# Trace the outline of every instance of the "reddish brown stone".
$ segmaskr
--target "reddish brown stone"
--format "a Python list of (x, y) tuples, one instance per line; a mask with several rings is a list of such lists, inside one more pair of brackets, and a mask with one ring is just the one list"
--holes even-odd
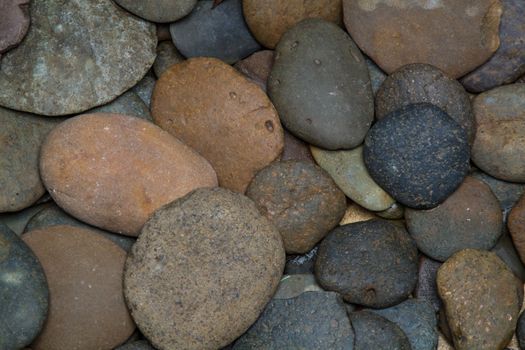
[(20, 43), (25, 36), (29, 28), (30, 23), (29, 12), (29, 4), (30, 0), (0, 0), (0, 58), (2, 53), (12, 48)]
[(70, 119), (56, 127), (48, 136), (41, 149), (40, 171), (44, 184), (57, 204), (73, 216), (83, 221), (107, 230), (137, 236), (142, 226), (153, 211), (199, 187), (210, 187), (218, 185), (216, 175), (210, 164), (193, 150), (163, 130), (151, 123), (138, 118), (121, 115), (100, 113), (84, 115)]
[(256, 85), (245, 78), (232, 67), (215, 58), (192, 58), (169, 68), (161, 77), (156, 84), (152, 100), (152, 115), (157, 124), (189, 145), (210, 161), (217, 173), (220, 186), (243, 193), (256, 172), (278, 158), (283, 148), (283, 131), (275, 108), (265, 93)]
[(267, 87), (267, 80), (273, 66), (274, 55), (274, 51), (270, 50), (263, 50), (257, 52), (246, 58), (236, 63), (234, 67), (251, 80), (256, 83), (265, 91)]
[(38, 258), (46, 275), (50, 297), (50, 302), (48, 318), (41, 333), (31, 346), (32, 350), (71, 350), (112, 349), (122, 343), (133, 333), (135, 326), (130, 316), (124, 300), (122, 282), (126, 252), (113, 242), (89, 230), (70, 226), (55, 226), (41, 230), (34, 230), (21, 236)]
[(509, 215), (508, 222), (508, 227), (515, 247), (522, 261), (525, 262), (525, 195), (523, 195), (515, 206), (514, 206)]

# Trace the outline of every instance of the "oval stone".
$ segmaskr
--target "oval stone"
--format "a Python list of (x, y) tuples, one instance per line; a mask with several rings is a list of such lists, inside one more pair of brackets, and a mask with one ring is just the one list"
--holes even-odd
[(87, 114), (69, 119), (58, 126), (49, 134), (41, 150), (40, 170), (43, 182), (56, 203), (75, 218), (103, 229), (132, 236), (136, 236), (151, 213), (158, 208), (186, 194), (195, 188), (217, 186), (216, 174), (209, 163), (193, 150), (169, 134), (153, 124), (138, 118), (115, 114)]
[(152, 102), (152, 115), (157, 124), (196, 150), (210, 162), (216, 170), (220, 186), (243, 193), (257, 172), (278, 158), (283, 148), (283, 131), (276, 110), (264, 92), (256, 85), (245, 78), (232, 67), (214, 58), (194, 58), (173, 66), (165, 72), (156, 84)]
[(327, 173), (315, 164), (298, 161), (274, 162), (259, 172), (252, 181), (247, 190), (246, 195), (255, 202), (260, 212), (274, 224), (282, 236), (285, 249), (288, 254), (304, 254), (310, 250), (332, 229), (337, 225), (345, 213), (346, 205), (346, 199), (344, 194), (336, 185)]
[(496, 51), (499, 45), (499, 26), (502, 7), (500, 0), (423, 0), (419, 1), (407, 0), (343, 0), (345, 26), (352, 37), (367, 56), (371, 57), (379, 66), (389, 74), (407, 64), (414, 63), (426, 63), (437, 67), (453, 78), (457, 78), (469, 72), (483, 63)]
[(512, 84), (490, 90), (475, 97), (473, 101), (473, 106), (477, 128), (475, 140), (472, 149), (472, 160), (479, 168), (490, 175), (503, 180), (513, 182), (525, 182), (525, 140), (523, 136), (525, 132), (525, 84)]
[(133, 333), (135, 326), (130, 316), (123, 297), (122, 278), (126, 252), (110, 240), (84, 229), (70, 226), (55, 226), (49, 228), (28, 232), (21, 237), (33, 251), (41, 263), (49, 284), (50, 306), (49, 315), (42, 331), (31, 346), (32, 350), (67, 349), (87, 350), (92, 349), (111, 349), (121, 344)]
[(30, 0), (0, 0), (0, 58), (2, 53), (14, 47), (20, 43), (25, 36), (29, 28), (30, 23), (29, 10), (29, 4)]
[(470, 144), (473, 140), (475, 130), (473, 113), (469, 96), (461, 84), (456, 80), (449, 77), (437, 68), (427, 64), (416, 64), (405, 65), (387, 77), (381, 86), (376, 96), (375, 105), (376, 118), (380, 119), (392, 112), (406, 105), (417, 103), (430, 103), (440, 108), (459, 124), (465, 131), (468, 137)]
[(325, 289), (341, 293), (347, 302), (377, 308), (392, 306), (406, 299), (413, 290), (417, 281), (417, 248), (405, 229), (383, 220), (371, 220), (342, 226), (331, 231), (321, 243), (315, 264), (315, 274), (321, 286)]
[(197, 3), (197, 0), (175, 0), (177, 1), (169, 0), (115, 0), (116, 3), (132, 13), (149, 21), (163, 23), (176, 21), (190, 13)]
[(349, 314), (352, 326), (355, 333), (355, 341), (353, 349), (358, 350), (383, 349), (396, 350), (411, 350), (410, 342), (403, 331), (395, 324), (383, 317), (366, 310), (357, 312), (353, 312)]
[(20, 349), (30, 344), (43, 327), (48, 311), (48, 289), (45, 275), (40, 263), (29, 247), (12, 231), (6, 225), (0, 224), (0, 296), (0, 345), (0, 349)]
[(364, 145), (364, 160), (369, 173), (376, 183), (392, 196), (397, 201), (406, 206), (421, 209), (426, 209), (434, 207), (443, 202), (462, 182), (469, 169), (469, 147), (466, 134), (458, 124), (444, 112), (436, 106), (425, 103), (406, 106), (391, 113), (376, 123), (367, 135)]
[(300, 138), (311, 144), (329, 150), (353, 148), (361, 144), (373, 120), (373, 96), (367, 67), (364, 58), (350, 37), (340, 28), (333, 23), (318, 19), (308, 19), (301, 22), (285, 33), (277, 48), (273, 67), (268, 82), (268, 92), (286, 128)]
[(302, 20), (309, 18), (319, 18), (339, 24), (342, 24), (342, 9), (341, 0), (323, 0), (313, 1), (291, 0), (286, 1), (276, 0), (243, 0), (243, 6), (244, 16), (252, 33), (260, 43), (269, 48), (275, 48), (284, 33)]
[(503, 219), (498, 200), (487, 185), (483, 182), (471, 177), (467, 177), (457, 190), (440, 205), (430, 210), (415, 210), (407, 208), (405, 214), (407, 229), (416, 243), (420, 251), (432, 258), (439, 261), (445, 261), (452, 255), (460, 250), (468, 248), (484, 250), (490, 250), (497, 242), (502, 232), (503, 224)]
[(254, 203), (243, 195), (221, 188), (211, 189), (199, 189), (155, 212), (145, 225), (127, 260), (124, 281), (125, 295), (134, 319), (141, 331), (155, 347), (162, 349), (218, 349), (229, 344), (247, 330), (256, 320), (276, 290), (284, 268), (285, 253), (281, 238), (276, 228), (259, 213)]

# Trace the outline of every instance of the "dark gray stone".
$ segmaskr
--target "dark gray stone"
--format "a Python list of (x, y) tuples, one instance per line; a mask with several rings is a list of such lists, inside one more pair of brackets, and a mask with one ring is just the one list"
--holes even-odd
[(347, 33), (333, 23), (318, 19), (307, 19), (298, 24), (284, 34), (276, 49), (274, 64), (268, 80), (268, 92), (286, 128), (298, 137), (316, 146), (329, 150), (353, 148), (361, 144), (373, 120), (373, 96), (370, 79), (364, 57)]
[(525, 312), (522, 312), (518, 320), (516, 331), (516, 334), (520, 348), (521, 350), (525, 349)]
[(349, 315), (355, 335), (354, 350), (361, 350), (384, 349), (395, 350), (412, 350), (408, 339), (404, 333), (397, 325), (383, 317), (369, 311), (363, 310), (364, 311), (354, 312)]
[(292, 275), (295, 274), (305, 274), (314, 272), (314, 267), (316, 256), (317, 256), (318, 246), (315, 246), (312, 250), (305, 254), (301, 255), (289, 255), (287, 256), (284, 274)]
[(261, 47), (251, 34), (244, 20), (241, 0), (225, 0), (218, 7), (213, 6), (214, 0), (200, 0), (188, 16), (172, 24), (170, 30), (173, 41), (177, 49), (187, 58), (204, 56), (218, 58), (230, 64), (234, 63), (261, 49)]
[(155, 350), (155, 349), (148, 341), (144, 340), (138, 340), (140, 341), (136, 341), (122, 345), (115, 349), (116, 350)]
[(150, 70), (131, 90), (137, 94), (141, 100), (145, 103), (148, 108), (150, 108), (152, 95), (156, 82), (154, 74)]
[(132, 13), (149, 21), (163, 23), (176, 21), (190, 13), (196, 4), (197, 0), (124, 0), (113, 0), (118, 4)]
[(38, 204), (17, 212), (5, 213), (0, 213), (0, 222), (10, 228), (14, 232), (18, 235), (22, 234), (27, 224), (33, 216), (37, 214), (41, 210), (47, 206), (44, 204)]
[(129, 90), (111, 102), (105, 105), (97, 107), (93, 109), (87, 111), (84, 113), (116, 113), (131, 116), (133, 116), (150, 121), (153, 121), (148, 107), (140, 97), (136, 93), (131, 90)]
[(436, 280), (437, 276), (437, 272), (442, 263), (429, 258), (422, 254), (419, 259), (418, 282), (415, 290), (414, 291), (414, 296), (420, 300), (424, 300), (431, 304), (435, 312), (437, 312), (441, 309), (442, 303), (438, 293)]
[(491, 250), (492, 252), (496, 253), (501, 260), (503, 260), (516, 277), (518, 277), (521, 281), (525, 282), (525, 267), (519, 256), (519, 255), (510, 236), (506, 227), (504, 227), (503, 232), (500, 238), (496, 244)]

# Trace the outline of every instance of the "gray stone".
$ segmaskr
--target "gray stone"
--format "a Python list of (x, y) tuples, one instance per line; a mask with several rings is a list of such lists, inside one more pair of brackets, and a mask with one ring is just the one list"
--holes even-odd
[(371, 82), (371, 84), (374, 95), (377, 94), (378, 91), (381, 85), (387, 77), (387, 74), (380, 69), (372, 60), (365, 56), (365, 60), (368, 70)]
[(138, 340), (140, 341), (136, 341), (122, 345), (115, 349), (116, 350), (155, 350), (155, 348), (145, 340)]
[(318, 249), (318, 245), (311, 250), (307, 253), (302, 255), (288, 255), (287, 258), (284, 272), (286, 275), (301, 274), (309, 274), (314, 272), (314, 265)]
[(116, 113), (130, 116), (134, 116), (140, 118), (150, 121), (152, 121), (152, 117), (148, 108), (144, 102), (136, 93), (131, 90), (129, 90), (111, 102), (105, 105), (94, 108), (84, 113)]
[(151, 104), (151, 100), (156, 81), (154, 74), (150, 70), (131, 90), (135, 92), (139, 97), (146, 105), (149, 109)]
[(160, 77), (164, 71), (174, 64), (181, 63), (185, 58), (179, 53), (177, 49), (171, 41), (163, 41), (158, 44), (157, 49), (157, 56), (153, 65), (153, 70), (156, 76)]
[(190, 13), (196, 4), (197, 0), (124, 0), (115, 0), (116, 3), (132, 13), (149, 21), (163, 23), (176, 21)]
[(30, 207), (18, 212), (4, 213), (0, 213), (0, 222), (10, 228), (14, 232), (18, 235), (22, 234), (27, 224), (31, 219), (35, 215), (46, 207), (46, 203), (42, 203)]
[(395, 350), (411, 350), (410, 342), (402, 330), (397, 325), (383, 317), (369, 311), (365, 310), (364, 311), (354, 312), (349, 315), (355, 335), (354, 350), (361, 350), (384, 349)]
[(519, 256), (519, 255), (510, 236), (505, 226), (503, 232), (500, 238), (496, 244), (491, 250), (493, 252), (504, 262), (514, 274), (517, 277), (522, 281), (525, 282), (525, 267)]
[(284, 275), (280, 282), (276, 292), (273, 297), (273, 299), (287, 299), (294, 298), (300, 295), (305, 292), (313, 292), (324, 291), (317, 283), (313, 274), (295, 274), (293, 275)]

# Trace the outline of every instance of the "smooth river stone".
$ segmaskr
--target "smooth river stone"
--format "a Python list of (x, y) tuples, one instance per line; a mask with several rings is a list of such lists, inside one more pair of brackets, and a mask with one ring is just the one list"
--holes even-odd
[(243, 17), (242, 8), (242, 0), (226, 0), (215, 8), (213, 0), (200, 0), (188, 16), (170, 25), (170, 30), (173, 42), (182, 55), (186, 57), (215, 57), (227, 63), (232, 64), (248, 56), (261, 48), (250, 32)]
[(164, 71), (165, 71), (174, 64), (180, 63), (185, 59), (178, 51), (174, 45), (171, 41), (163, 41), (158, 44), (157, 49), (157, 56), (153, 65), (153, 70), (156, 76), (160, 77)]
[(57, 125), (60, 120), (45, 118), (0, 107), (0, 207), (0, 212), (12, 212), (24, 209), (35, 203), (46, 192), (39, 176), (38, 163), (39, 150), (48, 132)]
[(395, 200), (408, 207), (420, 209), (428, 209), (436, 206), (441, 203), (458, 188), (469, 170), (469, 147), (466, 133), (455, 121), (439, 108), (431, 104), (421, 103), (406, 106), (393, 112), (376, 122), (367, 135), (365, 140), (363, 153), (366, 166), (370, 175), (376, 183), (392, 196)]
[(121, 114), (130, 116), (134, 116), (145, 120), (152, 121), (152, 118), (148, 107), (140, 97), (136, 93), (131, 90), (126, 91), (126, 92), (109, 103), (105, 105), (94, 108), (86, 112), (91, 114), (94, 113), (106, 113)]
[(130, 12), (149, 21), (163, 23), (176, 21), (190, 13), (197, 3), (197, 0), (119, 0), (113, 0), (118, 4)]
[(443, 262), (456, 252), (468, 248), (484, 250), (490, 250), (497, 242), (502, 232), (503, 226), (503, 216), (497, 199), (488, 186), (480, 180), (467, 176), (461, 186), (440, 205), (430, 210), (415, 210), (407, 208), (405, 214), (407, 228), (421, 252), (434, 259)]
[(405, 65), (387, 77), (376, 95), (375, 106), (376, 118), (380, 119), (392, 112), (406, 105), (417, 103), (430, 103), (442, 109), (464, 129), (467, 134), (470, 144), (473, 140), (475, 130), (473, 113), (469, 96), (461, 84), (456, 80), (449, 77), (437, 68), (427, 64), (416, 64)]
[(301, 22), (285, 33), (276, 50), (274, 64), (268, 82), (268, 93), (278, 111), (284, 126), (298, 137), (313, 145), (329, 150), (353, 148), (361, 144), (373, 120), (373, 96), (367, 66), (361, 53), (350, 37), (343, 30), (333, 23), (318, 19), (309, 19)]
[(513, 335), (521, 305), (518, 289), (523, 289), (523, 285), (494, 253), (470, 249), (466, 249), (455, 254), (440, 267), (437, 278), (438, 291), (445, 305), (446, 316), (451, 330), (456, 350), (477, 349), (482, 350), (503, 349), (509, 342)]
[(30, 0), (0, 0), (0, 58), (2, 53), (14, 47), (20, 43), (27, 33), (30, 24), (29, 11), (29, 4)]
[(131, 15), (121, 9), (110, 0), (73, 0), (65, 2), (61, 0), (33, 1), (31, 7), (31, 25), (27, 36), (17, 48), (3, 56), (0, 68), (0, 105), (10, 108), (49, 116), (75, 114), (109, 102), (136, 84), (146, 73), (154, 62), (156, 43), (155, 26)]
[(226, 346), (246, 331), (257, 319), (275, 292), (283, 272), (285, 261), (285, 252), (279, 232), (270, 222), (259, 213), (254, 203), (243, 195), (221, 188), (195, 190), (186, 196), (165, 206), (154, 213), (145, 225), (127, 260), (124, 280), (125, 296), (134, 319), (141, 331), (154, 346), (161, 349), (216, 349)]
[(257, 84), (266, 92), (267, 88), (267, 80), (271, 71), (273, 66), (274, 56), (274, 50), (261, 50), (238, 62), (233, 66), (248, 78)]
[(6, 225), (0, 224), (0, 296), (0, 345), (1, 350), (20, 349), (30, 344), (43, 327), (48, 311), (48, 289), (45, 275), (41, 265), (29, 247), (12, 231)]
[(392, 306), (406, 299), (416, 286), (417, 278), (417, 247), (404, 228), (392, 224), (385, 220), (369, 220), (369, 221), (340, 226), (330, 232), (320, 245), (315, 264), (315, 274), (321, 286), (325, 289), (341, 293), (346, 302), (377, 308)]
[(501, 85), (512, 83), (523, 74), (525, 73), (525, 42), (523, 39), (525, 36), (525, 2), (521, 0), (501, 0), (503, 7), (503, 12), (499, 31), (500, 45), (498, 49), (490, 59), (475, 70), (462, 78), (461, 82), (469, 91), (477, 93), (491, 89)]
[(476, 166), (490, 175), (502, 180), (513, 182), (525, 182), (525, 140), (523, 136), (525, 132), (525, 84), (512, 84), (493, 89), (481, 94), (474, 98), (473, 105), (477, 128), (475, 140), (472, 149), (472, 159)]
[(126, 252), (108, 239), (84, 229), (70, 226), (55, 226), (29, 232), (21, 236), (40, 261), (48, 281), (50, 300), (49, 314), (42, 331), (31, 346), (32, 350), (70, 350), (111, 349), (121, 344), (133, 333), (135, 326), (126, 306), (123, 294), (122, 279)]
[(311, 151), (315, 160), (322, 168), (328, 172), (335, 182), (348, 197), (361, 206), (372, 211), (382, 211), (387, 209), (395, 203), (394, 199), (380, 187), (376, 183), (370, 176), (363, 160), (363, 147), (361, 146), (351, 150), (337, 151), (330, 151), (317, 148), (312, 146)]
[(69, 119), (58, 126), (49, 134), (41, 149), (40, 170), (43, 182), (56, 203), (68, 213), (80, 220), (103, 229), (132, 236), (137, 236), (142, 226), (154, 210), (186, 194), (195, 188), (217, 186), (216, 174), (210, 164), (196, 152), (152, 123), (133, 117), (116, 114), (100, 114), (83, 115)]
[(355, 337), (354, 350), (388, 349), (391, 350), (411, 350), (410, 342), (404, 332), (394, 323), (379, 315), (367, 310), (355, 312), (349, 314), (352, 326), (355, 333)]
[(243, 193), (257, 172), (278, 158), (283, 148), (283, 131), (276, 110), (264, 92), (255, 84), (249, 81), (232, 67), (214, 58), (193, 58), (173, 66), (165, 72), (156, 84), (152, 102), (152, 114), (156, 123), (197, 151), (210, 162), (216, 171), (220, 186)]
[(285, 32), (301, 21), (308, 18), (319, 18), (339, 24), (342, 24), (342, 9), (341, 0), (322, 0), (314, 1), (292, 0), (285, 1), (277, 0), (243, 0), (243, 6), (244, 16), (249, 27), (254, 36), (260, 43), (269, 48), (275, 48), (278, 43)]
[(522, 261), (525, 262), (525, 194), (520, 199), (512, 209), (509, 215), (508, 220), (508, 228), (515, 246), (520, 256)]
[(407, 64), (414, 63), (426, 63), (437, 67), (453, 78), (461, 77), (486, 61), (499, 47), (499, 28), (502, 6), (500, 0), (423, 0), (419, 1), (407, 0), (343, 0), (345, 27), (361, 49), (389, 74)]

